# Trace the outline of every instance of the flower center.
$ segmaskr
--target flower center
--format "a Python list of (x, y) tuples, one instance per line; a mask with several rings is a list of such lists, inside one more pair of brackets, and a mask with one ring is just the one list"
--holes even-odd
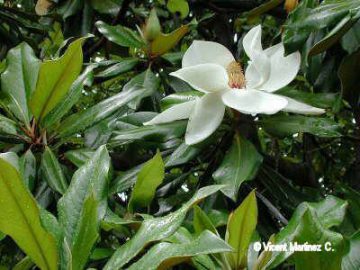
[(245, 77), (240, 63), (233, 61), (228, 65), (227, 70), (228, 75), (229, 79), (229, 83), (228, 83), (231, 88), (237, 88), (239, 89), (244, 88), (245, 84)]

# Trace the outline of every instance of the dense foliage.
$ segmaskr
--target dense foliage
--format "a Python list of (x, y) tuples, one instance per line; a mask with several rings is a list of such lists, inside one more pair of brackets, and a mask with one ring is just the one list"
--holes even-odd
[[(293, 269), (360, 270), (360, 76), (360, 0), (213, 0), (209, 1), (195, 0), (0, 0), (0, 269), (200, 269), (219, 269), (230, 270)], [(244, 36), (261, 24), (263, 48), (283, 42), (286, 55), (301, 55), (300, 71), (291, 83), (276, 92), (276, 97), (305, 103), (316, 115), (292, 110), (263, 113), (227, 108), (218, 128), (196, 142), (185, 140), (190, 128), (187, 119), (150, 124), (162, 112), (174, 112), (177, 105), (204, 99), (200, 90), (176, 76), (181, 68), (184, 54), (195, 40), (215, 41), (227, 47), (244, 69), (256, 62), (244, 47)], [(258, 241), (280, 244), (305, 243), (322, 245), (322, 252), (272, 251), (255, 248)], [(216, 108), (209, 105), (202, 115), (203, 125), (196, 125), (197, 132), (202, 132)], [(264, 103), (264, 111), (272, 104)], [(324, 250), (329, 242), (331, 249)]]

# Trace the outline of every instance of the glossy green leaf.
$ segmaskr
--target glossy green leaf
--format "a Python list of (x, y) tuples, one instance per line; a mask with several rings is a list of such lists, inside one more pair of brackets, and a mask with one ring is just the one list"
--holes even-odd
[(73, 269), (83, 269), (85, 263), (90, 255), (93, 246), (97, 239), (97, 231), (100, 225), (100, 221), (104, 216), (106, 212), (107, 202), (107, 196), (108, 176), (110, 165), (110, 158), (105, 146), (99, 148), (87, 162), (75, 172), (69, 187), (64, 195), (58, 202), (59, 221), (64, 231), (65, 240), (68, 245), (72, 255), (72, 265)]
[(202, 93), (198, 91), (185, 91), (187, 92), (182, 92), (169, 95), (165, 97), (161, 100), (161, 107), (163, 111), (177, 104), (178, 104), (196, 99), (197, 97), (201, 97), (202, 95)]
[(68, 113), (73, 106), (78, 102), (81, 97), (81, 93), (83, 89), (83, 87), (87, 80), (91, 80), (94, 66), (88, 66), (85, 70), (72, 84), (66, 96), (57, 104), (55, 108), (48, 113), (43, 120), (43, 127), (50, 127), (60, 121), (62, 117)]
[(63, 195), (66, 192), (68, 185), (62, 169), (60, 164), (57, 158), (50, 148), (46, 146), (44, 152), (42, 156), (41, 167), (42, 174), (44, 178), (47, 182), (50, 187), (55, 191)]
[(82, 131), (90, 126), (95, 124), (100, 121), (104, 119), (115, 112), (120, 108), (126, 105), (130, 101), (136, 98), (144, 92), (141, 89), (136, 91), (128, 92), (122, 92), (107, 99), (102, 101), (90, 108), (84, 111), (74, 114), (67, 118), (60, 124), (58, 132), (58, 137), (66, 137), (78, 132)]
[(169, 167), (181, 165), (186, 163), (190, 161), (200, 154), (199, 153), (207, 146), (207, 144), (203, 144), (194, 146), (187, 145), (186, 143), (183, 143), (178, 147), (176, 149), (166, 161), (166, 167)]
[(95, 23), (95, 24), (99, 32), (103, 34), (107, 39), (121, 46), (135, 48), (143, 48), (145, 45), (138, 34), (132, 30), (126, 27), (119, 25), (113, 26), (109, 25), (104, 22), (100, 21), (99, 21)]
[(167, 52), (177, 45), (177, 44), (181, 39), (189, 30), (189, 26), (187, 25), (183, 25), (169, 34), (165, 34), (161, 33), (156, 37), (154, 41), (151, 42), (150, 49), (150, 56), (153, 58), (157, 57)]
[(232, 146), (226, 154), (225, 157), (220, 166), (213, 174), (213, 177), (218, 184), (222, 184), (226, 185), (222, 191), (225, 195), (235, 201), (237, 200), (237, 195), (241, 185), (244, 181), (253, 179), (258, 169), (262, 162), (262, 156), (257, 152), (255, 147), (248, 141), (242, 137), (235, 135)]
[(122, 2), (122, 0), (104, 0), (100, 1), (96, 0), (90, 0), (90, 3), (93, 9), (94, 9), (100, 13), (113, 15), (114, 16), (119, 12), (120, 6)]
[(341, 44), (344, 50), (345, 50), (350, 54), (351, 54), (357, 51), (360, 47), (360, 20), (358, 20), (346, 34), (342, 37)]
[(96, 77), (102, 78), (106, 78), (116, 76), (123, 73), (127, 72), (133, 69), (139, 62), (140, 61), (136, 58), (127, 58), (129, 59), (124, 59), (120, 60), (114, 64), (113, 64), (100, 72), (96, 74)]
[(141, 101), (144, 97), (150, 96), (158, 91), (158, 90), (160, 86), (160, 79), (150, 70), (152, 69), (147, 69), (147, 70), (132, 78), (123, 88), (123, 92), (126, 93), (137, 91), (142, 91), (142, 94), (128, 104), (129, 107), (135, 110), (136, 110), (139, 105)]
[(36, 120), (39, 122), (53, 109), (62, 101), (69, 91), (72, 84), (80, 73), (82, 67), (83, 59), (82, 49), (83, 37), (70, 44), (63, 56), (57, 59), (43, 62), (40, 67), (39, 75), (35, 91), (31, 97), (29, 104), (30, 104), (30, 108)]
[(35, 89), (40, 66), (40, 62), (36, 57), (31, 47), (25, 43), (21, 43), (20, 45), (10, 50), (7, 56), (7, 67), (5, 71), (1, 76), (1, 88), (7, 95), (9, 99), (8, 106), (12, 113), (27, 126), (29, 125), (31, 118), (31, 114), (28, 108), (28, 103), (32, 94)]
[(0, 202), (0, 230), (11, 237), (17, 244), (32, 260), (36, 265), (42, 269), (58, 269), (58, 251), (54, 237), (43, 228), (40, 221), (40, 215), (38, 205), (26, 187), (18, 170), (7, 161), (10, 154), (2, 154), (0, 157)]
[(0, 115), (0, 134), (6, 134), (13, 135), (17, 134), (17, 129), (16, 122), (8, 118), (7, 118), (2, 115)]
[(35, 183), (37, 167), (36, 164), (36, 159), (30, 149), (21, 157), (20, 156), (19, 163), (20, 172), (21, 174), (25, 184), (29, 189), (31, 191), (33, 190)]
[(194, 211), (193, 226), (196, 233), (199, 234), (204, 231), (207, 230), (215, 234), (219, 234), (218, 233), (215, 227), (212, 223), (212, 222), (206, 214), (199, 206), (195, 205), (194, 207)]
[(117, 249), (104, 268), (106, 270), (118, 269), (122, 267), (138, 254), (147, 244), (163, 239), (171, 235), (179, 228), (183, 221), (188, 210), (195, 204), (219, 190), (223, 187), (217, 185), (215, 186), (210, 186), (199, 189), (191, 199), (178, 210), (164, 217), (154, 218), (150, 217), (144, 220), (134, 237), (133, 237), (118, 249)]
[(183, 259), (204, 254), (212, 254), (216, 253), (229, 252), (233, 249), (225, 243), (221, 238), (212, 233), (208, 231), (203, 231), (197, 238), (190, 242), (177, 244), (173, 243), (165, 243), (167, 242), (160, 243), (151, 248), (141, 259), (132, 265), (128, 268), (129, 270), (144, 269), (154, 270), (159, 269), (168, 269), (173, 266), (179, 263), (179, 259)]
[(89, 149), (79, 149), (75, 150), (72, 150), (68, 151), (65, 153), (65, 157), (75, 165), (78, 167), (80, 167), (86, 163), (86, 161), (92, 157), (95, 151), (93, 151)]
[(255, 191), (252, 191), (244, 200), (236, 210), (231, 214), (229, 218), (228, 223), (226, 234), (226, 239), (229, 245), (233, 247), (234, 251), (232, 254), (228, 254), (227, 257), (232, 268), (233, 269), (241, 269), (247, 266), (247, 260), (246, 258), (248, 250), (252, 235), (255, 230), (257, 222), (258, 214)]
[(258, 122), (266, 131), (274, 135), (281, 137), (289, 136), (290, 135), (301, 132), (311, 133), (312, 134), (321, 137), (341, 137), (340, 126), (334, 120), (327, 118), (313, 117), (309, 117), (297, 115), (298, 116), (274, 116), (270, 118), (265, 119)]
[(159, 151), (155, 156), (143, 165), (138, 175), (137, 180), (131, 194), (128, 207), (131, 212), (137, 207), (144, 207), (149, 206), (154, 197), (157, 188), (162, 182), (165, 176), (165, 169), (163, 161)]
[(318, 269), (340, 269), (341, 259), (344, 252), (344, 243), (342, 235), (329, 229), (332, 227), (340, 225), (344, 218), (347, 206), (347, 202), (332, 196), (328, 196), (325, 200), (317, 203), (312, 203), (304, 202), (298, 206), (287, 226), (275, 236), (275, 243), (278, 244), (294, 242), (302, 243), (317, 244), (323, 245), (327, 242), (331, 242), (333, 250), (332, 252), (325, 251), (324, 248), (314, 256), (312, 252), (299, 252), (295, 253), (289, 249), (287, 252), (274, 252), (271, 260), (269, 264), (271, 269), (275, 267), (292, 255), (301, 269), (305, 269), (311, 265), (317, 265)]
[(180, 138), (185, 132), (186, 128), (186, 121), (177, 121), (172, 123), (159, 125), (149, 126), (144, 126), (121, 131), (115, 131), (111, 140), (110, 141), (110, 145), (114, 146), (119, 145), (126, 144), (135, 141), (139, 140), (143, 140), (157, 142), (164, 142), (168, 140), (176, 138)]

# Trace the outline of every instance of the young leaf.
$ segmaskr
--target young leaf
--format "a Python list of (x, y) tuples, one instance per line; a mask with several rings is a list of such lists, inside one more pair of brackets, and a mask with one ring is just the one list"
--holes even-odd
[(12, 164), (8, 162), (8, 154), (1, 154), (0, 159), (0, 231), (10, 236), (17, 244), (31, 259), (39, 268), (49, 270), (54, 270), (58, 269), (58, 251), (54, 237), (42, 227), (40, 220), (39, 208), (35, 200), (25, 186), (18, 170)]
[(36, 57), (31, 47), (25, 43), (21, 43), (20, 45), (10, 50), (7, 56), (7, 67), (5, 71), (1, 76), (1, 88), (7, 95), (9, 99), (9, 103), (8, 106), (11, 112), (21, 121), (26, 125), (29, 126), (31, 115), (28, 108), (28, 102), (32, 94), (35, 89), (40, 65), (40, 61)]
[(165, 176), (165, 170), (163, 161), (160, 152), (157, 152), (155, 156), (150, 160), (144, 164), (138, 175), (137, 180), (133, 189), (132, 192), (129, 203), (129, 211), (132, 213), (135, 207), (145, 207), (149, 205), (153, 199), (157, 188), (162, 182)]
[(229, 244), (233, 247), (234, 251), (232, 254), (228, 254), (228, 259), (233, 269), (242, 269), (246, 267), (247, 263), (246, 257), (251, 239), (251, 237), (254, 232), (256, 227), (258, 214), (255, 191), (252, 191), (244, 200), (238, 208), (230, 215), (227, 228), (226, 235), (226, 239)]
[(250, 180), (254, 177), (257, 170), (262, 162), (262, 156), (257, 152), (255, 148), (250, 142), (243, 138), (238, 135), (235, 135), (233, 143), (229, 151), (227, 152), (225, 157), (219, 168), (213, 173), (213, 177), (218, 184), (227, 184), (222, 191), (225, 195), (235, 201), (236, 201), (238, 192), (241, 185), (245, 180)]
[(227, 252), (231, 252), (232, 248), (228, 245), (218, 236), (206, 230), (195, 239), (189, 242), (176, 244), (177, 243), (168, 243), (166, 242), (160, 243), (152, 247), (140, 260), (133, 264), (128, 268), (129, 270), (146, 269), (150, 270), (163, 269), (168, 269), (186, 259), (192, 257), (204, 254), (210, 254)]
[(158, 57), (159, 56), (167, 52), (177, 45), (177, 44), (181, 39), (189, 30), (189, 26), (187, 25), (183, 25), (169, 34), (165, 34), (161, 33), (156, 37), (154, 41), (151, 42), (150, 49), (150, 54), (152, 58)]
[(93, 232), (99, 228), (101, 220), (106, 213), (107, 199), (108, 174), (110, 166), (110, 158), (105, 147), (102, 145), (86, 163), (75, 172), (69, 187), (64, 195), (58, 202), (59, 221), (64, 230), (65, 240), (68, 245), (72, 255), (72, 265), (73, 269), (83, 269), (88, 257), (97, 238), (97, 233)]
[(83, 64), (82, 43), (84, 39), (80, 38), (70, 44), (63, 56), (57, 59), (46, 61), (41, 64), (36, 89), (31, 97), (29, 104), (30, 104), (30, 108), (36, 120), (39, 122), (53, 109), (58, 105), (68, 92), (72, 84), (80, 73)]
[(206, 214), (199, 206), (195, 205), (194, 207), (194, 211), (193, 226), (196, 233), (197, 234), (199, 234), (204, 231), (207, 230), (215, 234), (219, 234), (218, 233), (215, 227), (212, 223), (208, 216)]
[(60, 164), (57, 159), (57, 158), (54, 154), (49, 147), (46, 146), (44, 152), (42, 156), (41, 167), (42, 174), (45, 179), (51, 188), (55, 191), (61, 194), (63, 194), (66, 192), (68, 185)]
[(119, 269), (122, 267), (138, 254), (144, 247), (150, 243), (166, 238), (173, 234), (181, 225), (185, 217), (188, 210), (195, 204), (221, 189), (223, 186), (216, 185), (204, 187), (198, 190), (193, 197), (178, 210), (166, 216), (158, 218), (153, 218), (151, 217), (144, 220), (134, 237), (128, 241), (118, 249), (117, 249), (104, 268), (106, 270)]

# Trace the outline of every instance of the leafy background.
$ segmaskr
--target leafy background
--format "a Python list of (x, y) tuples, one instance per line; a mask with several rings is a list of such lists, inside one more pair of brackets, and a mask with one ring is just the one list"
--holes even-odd
[[(329, 269), (360, 269), (360, 135), (359, 80), (360, 60), (360, 0), (272, 0), (268, 1), (226, 0), (164, 0), (142, 1), (118, 0), (22, 0), (16, 1), (0, 0), (0, 67), (1, 79), (0, 104), (0, 269)], [(319, 117), (302, 116), (280, 113), (273, 116), (227, 116), (215, 134), (205, 141), (194, 146), (187, 146), (183, 139), (187, 121), (181, 121), (155, 126), (142, 125), (168, 106), (188, 100), (195, 92), (186, 84), (168, 74), (180, 68), (183, 53), (195, 39), (216, 41), (228, 47), (241, 63), (246, 63), (241, 41), (247, 30), (262, 23), (264, 44), (271, 45), (283, 40), (287, 54), (299, 50), (302, 54), (301, 71), (291, 85), (280, 90), (282, 94), (325, 109), (327, 114)], [(268, 241), (281, 244), (291, 242), (324, 244), (331, 241), (333, 250), (329, 252), (255, 252), (253, 246), (255, 241)]]

